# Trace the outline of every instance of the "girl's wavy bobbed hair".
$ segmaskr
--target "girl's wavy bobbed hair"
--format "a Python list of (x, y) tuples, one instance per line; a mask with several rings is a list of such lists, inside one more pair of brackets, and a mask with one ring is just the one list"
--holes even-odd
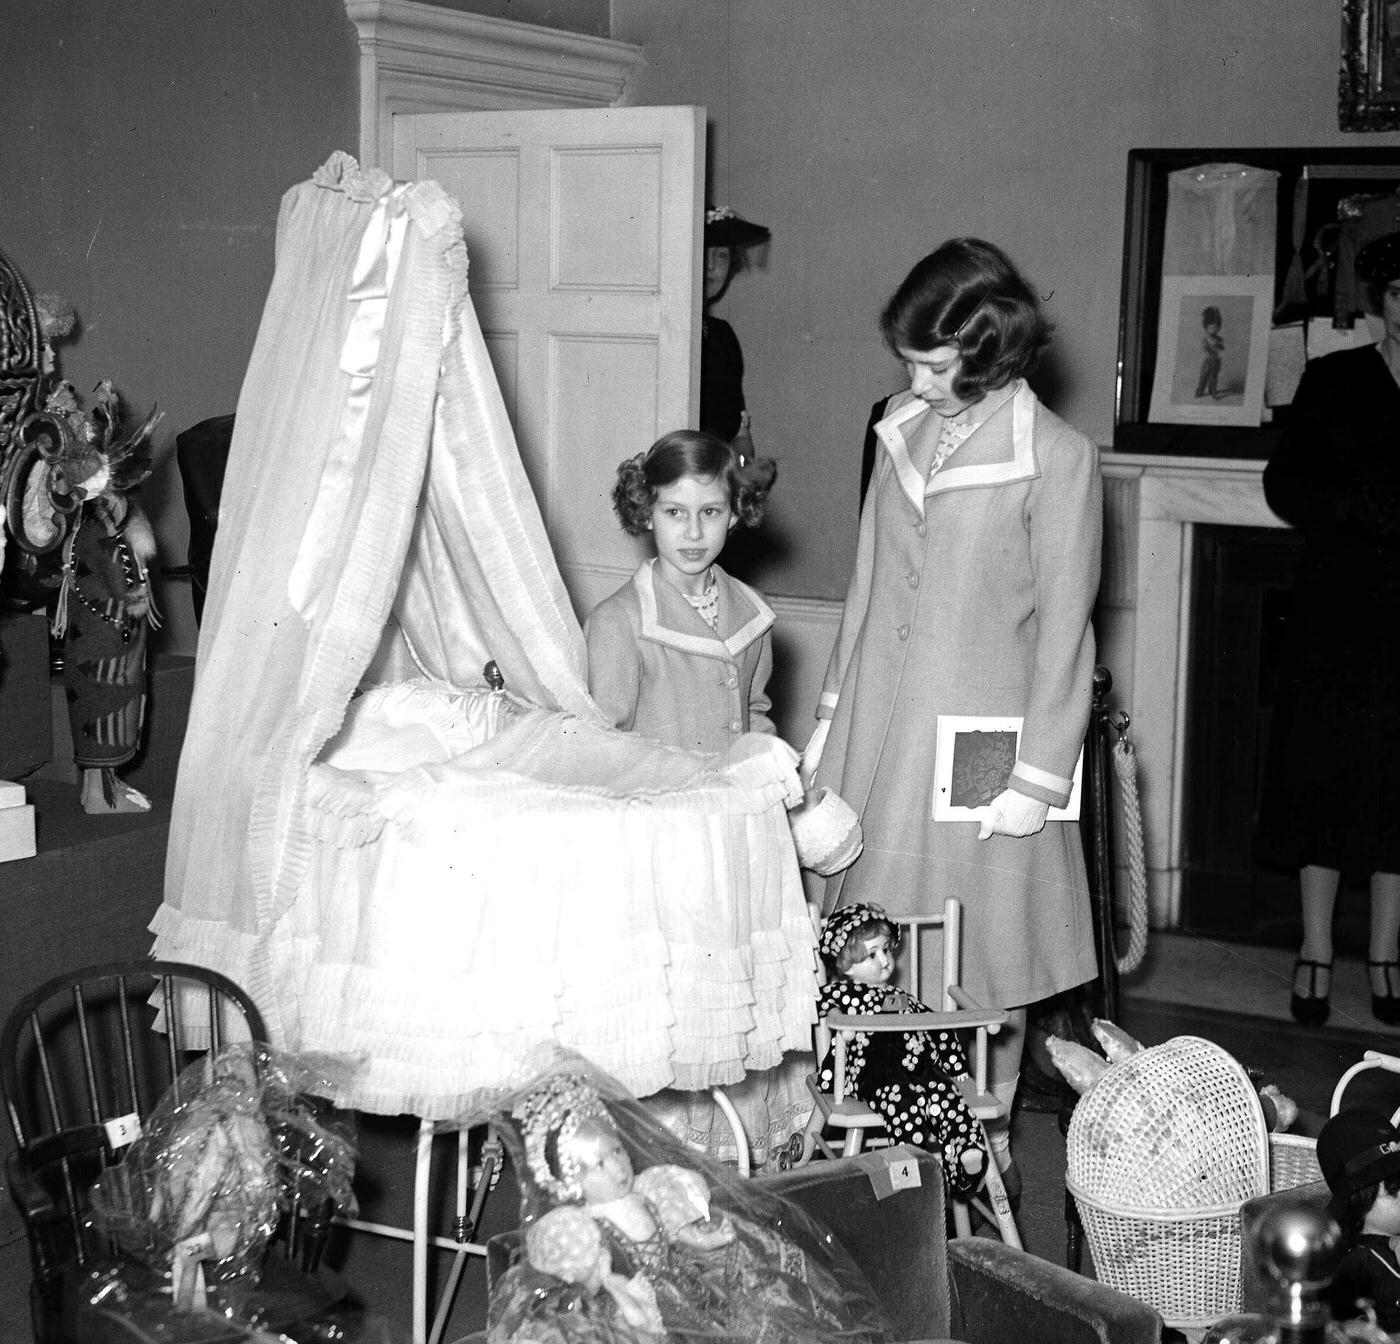
[(1042, 314), (1037, 294), (1001, 249), (979, 238), (957, 238), (948, 241), (916, 264), (885, 306), (880, 319), (881, 334), (891, 350), (929, 351), (942, 346), (953, 346), (961, 353), (961, 365), (952, 392), (968, 402), (1029, 373), (1049, 341), (1052, 325)]
[(713, 435), (698, 430), (677, 430), (660, 437), (647, 451), (620, 463), (612, 492), (613, 507), (625, 531), (632, 536), (645, 536), (658, 491), (688, 475), (705, 481), (723, 478), (732, 509), (740, 524), (753, 528), (761, 521), (767, 497), (777, 475), (776, 463), (766, 458), (744, 458), (733, 445)]

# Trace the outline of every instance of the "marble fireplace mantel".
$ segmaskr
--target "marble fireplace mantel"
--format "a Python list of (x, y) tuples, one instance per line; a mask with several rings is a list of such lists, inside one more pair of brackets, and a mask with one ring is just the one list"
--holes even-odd
[[(1193, 528), (1199, 524), (1256, 527), (1285, 527), (1266, 505), (1262, 488), (1263, 461), (1148, 456), (1104, 451), (1102, 458), (1105, 492), (1104, 572), (1098, 609), (1099, 659), (1114, 675), (1111, 705), (1131, 714), (1130, 735), (1137, 752), (1152, 926), (1169, 929), (1181, 923), (1181, 876), (1184, 854), (1184, 752)], [(1118, 891), (1127, 892), (1126, 880), (1119, 880)]]

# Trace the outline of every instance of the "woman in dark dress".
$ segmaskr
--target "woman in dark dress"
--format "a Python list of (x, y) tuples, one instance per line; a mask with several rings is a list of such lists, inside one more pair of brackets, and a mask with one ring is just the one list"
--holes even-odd
[(770, 230), (745, 220), (723, 206), (706, 210), (704, 229), (705, 259), (704, 284), (704, 315), (702, 325), (700, 429), (735, 445), (746, 459), (754, 455), (743, 385), (744, 367), (741, 346), (730, 324), (712, 315), (711, 307), (722, 298), (734, 276), (747, 265), (747, 250), (769, 240)]
[(1386, 328), (1379, 344), (1337, 353), (1309, 363), (1298, 388), (1283, 441), (1263, 474), (1269, 507), (1300, 531), (1304, 542), (1256, 845), (1260, 861), (1300, 872), (1304, 937), (1293, 975), (1292, 1015), (1304, 1025), (1320, 1025), (1329, 1013), (1334, 905), (1342, 874), (1369, 878), (1371, 901), (1368, 971), (1374, 1013), (1384, 1024), (1400, 1023), (1400, 970), (1396, 940), (1400, 927), (1400, 776), (1394, 765), (1400, 746), (1400, 668), (1394, 651), (1400, 622), (1400, 234), (1391, 234), (1363, 248), (1357, 262)]

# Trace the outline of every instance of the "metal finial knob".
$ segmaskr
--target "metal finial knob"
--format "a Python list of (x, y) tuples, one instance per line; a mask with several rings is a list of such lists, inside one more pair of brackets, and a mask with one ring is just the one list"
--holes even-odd
[(1314, 1293), (1325, 1287), (1335, 1275), (1344, 1253), (1341, 1230), (1335, 1221), (1323, 1210), (1300, 1201), (1282, 1201), (1261, 1218), (1258, 1228), (1256, 1250), (1259, 1262), (1274, 1282), (1285, 1288)]

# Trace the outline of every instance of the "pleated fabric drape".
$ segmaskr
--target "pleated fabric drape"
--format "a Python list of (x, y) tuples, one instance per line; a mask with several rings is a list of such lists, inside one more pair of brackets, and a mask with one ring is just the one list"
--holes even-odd
[[(282, 200), (275, 274), (238, 406), (170, 832), (164, 900), (152, 923), (156, 954), (221, 969), (253, 993), (277, 1046), (343, 1053), (361, 1066), (337, 1101), (364, 1109), (449, 1119), (506, 1078), (528, 1046), (550, 1038), (581, 1050), (639, 1094), (733, 1082), (809, 1046), (815, 991), (814, 945), (784, 808), (797, 786), (791, 761), (774, 738), (746, 734), (726, 757), (700, 757), (610, 729), (587, 693), (584, 643), (547, 540), (469, 298), (459, 205), (434, 182), (397, 184), (340, 153)], [(497, 662), (509, 690), (492, 694), (482, 682), (486, 659)]]
[[(185, 951), (270, 927), (286, 909), (305, 870), (308, 840), (302, 818), (307, 768), (336, 729), (393, 613), (428, 672), (463, 686), (479, 682), (485, 655), (497, 660), (514, 691), (538, 704), (599, 720), (587, 695), (583, 645), (525, 477), (467, 293), (467, 261), (457, 204), (434, 182), (398, 184), (339, 153), (284, 197), (278, 219), (276, 271), (239, 400), (199, 650), (197, 677), (172, 814), (164, 905), (153, 927), (167, 932), (176, 910)], [(266, 961), (249, 958), (250, 992), (270, 1000)], [(458, 451), (428, 452), (436, 431)], [(491, 505), (468, 510), (473, 494)]]

